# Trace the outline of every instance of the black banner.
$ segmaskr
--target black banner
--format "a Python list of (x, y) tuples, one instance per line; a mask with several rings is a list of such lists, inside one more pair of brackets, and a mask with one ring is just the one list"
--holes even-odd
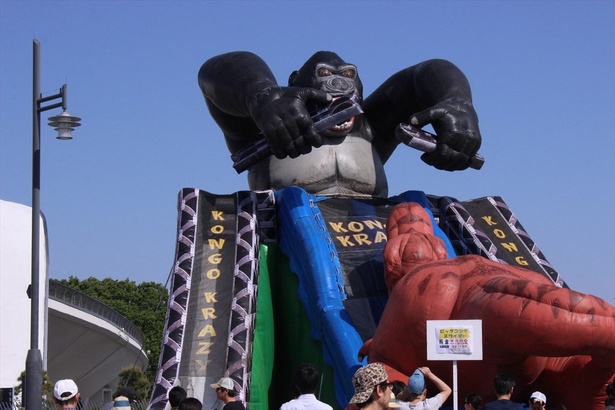
[(198, 396), (204, 394), (203, 401), (215, 400), (215, 394), (209, 384), (214, 383), (226, 372), (227, 349), (226, 348), (233, 290), (233, 274), (235, 262), (236, 204), (233, 196), (201, 195), (198, 212), (200, 222), (195, 241), (195, 256), (191, 282), (188, 308), (190, 320), (186, 322), (179, 373), (180, 382), (188, 391), (191, 387)]
[(443, 197), (437, 199), (439, 209), (444, 216), (439, 223), (441, 227), (451, 239), (452, 244), (459, 255), (468, 254), (477, 254), (482, 255), (492, 260), (527, 269), (540, 273), (552, 280), (554, 284), (563, 287), (568, 287), (558, 273), (551, 265), (511, 210), (501, 197), (494, 196), (480, 198), (468, 201), (459, 202), (452, 198)]
[(389, 296), (385, 278), (383, 252), (387, 241), (386, 224), (390, 212), (400, 201), (383, 199), (331, 198), (317, 203), (339, 257), (346, 296), (344, 306), (362, 340), (366, 341), (373, 336)]
[(375, 199), (364, 200), (347, 198), (332, 198), (317, 203), (322, 214), (330, 236), (338, 253), (343, 272), (346, 293), (349, 299), (374, 296), (387, 296), (387, 290), (384, 280), (384, 272), (383, 251), (387, 240), (386, 231), (386, 222), (391, 209), (397, 203), (391, 203), (385, 200)]
[(273, 193), (269, 191), (258, 192), (242, 191), (229, 195), (216, 195), (196, 189), (185, 189), (180, 193), (177, 244), (163, 343), (156, 380), (149, 409), (162, 409), (166, 406), (168, 392), (175, 384), (184, 387), (190, 396), (201, 400), (205, 408), (214, 408), (217, 402), (215, 392), (210, 386), (222, 377), (231, 377), (240, 400), (245, 401), (249, 399), (256, 300), (258, 281), (259, 241), (268, 242), (275, 241), (275, 217)]

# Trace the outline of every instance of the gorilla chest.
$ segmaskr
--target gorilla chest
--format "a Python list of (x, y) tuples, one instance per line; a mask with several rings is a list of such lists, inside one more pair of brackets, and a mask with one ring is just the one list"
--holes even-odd
[[(299, 186), (312, 193), (356, 193), (369, 195), (380, 194), (387, 189), (383, 166), (371, 143), (362, 138), (352, 137), (347, 137), (340, 142), (331, 144), (326, 142), (319, 148), (313, 149), (310, 153), (294, 159), (286, 158), (282, 160), (272, 157), (260, 164), (258, 173), (263, 171), (262, 167), (267, 166), (268, 181), (264, 179), (250, 181), (251, 189), (279, 189), (290, 186)], [(253, 186), (256, 181), (258, 186)]]

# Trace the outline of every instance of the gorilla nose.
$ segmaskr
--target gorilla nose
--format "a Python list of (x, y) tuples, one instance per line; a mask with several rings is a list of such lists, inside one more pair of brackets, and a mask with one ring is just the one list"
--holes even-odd
[(327, 92), (341, 94), (346, 94), (350, 93), (354, 91), (354, 83), (350, 80), (345, 78), (341, 78), (340, 77), (329, 79), (326, 83)]

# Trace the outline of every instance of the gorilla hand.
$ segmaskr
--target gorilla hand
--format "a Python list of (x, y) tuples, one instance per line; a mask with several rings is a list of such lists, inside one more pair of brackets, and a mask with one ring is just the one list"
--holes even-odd
[(271, 147), (275, 156), (281, 159), (287, 157), (295, 158), (300, 155), (309, 153), (313, 147), (321, 147), (323, 138), (314, 130), (314, 125), (305, 103), (310, 100), (319, 105), (324, 105), (330, 102), (332, 98), (328, 93), (311, 88), (281, 87), (276, 90), (268, 90), (252, 97), (248, 105), (251, 116)]
[(469, 98), (459, 96), (446, 99), (435, 105), (412, 116), (410, 123), (415, 126), (422, 127), (430, 122), (439, 137), (436, 152), (422, 154), (421, 158), (424, 162), (437, 168), (443, 170), (451, 171), (467, 169), (470, 165), (481, 144), (481, 137), (478, 125), (478, 117)]

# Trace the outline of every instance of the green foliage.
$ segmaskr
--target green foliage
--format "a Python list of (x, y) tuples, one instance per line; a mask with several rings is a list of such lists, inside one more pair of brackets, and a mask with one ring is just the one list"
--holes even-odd
[[(43, 370), (43, 376), (42, 395), (47, 396), (48, 400), (47, 401), (53, 404), (52, 400), (51, 400), (53, 388), (54, 387), (49, 378), (46, 370)], [(17, 379), (18, 383), (14, 390), (14, 396), (17, 396), (22, 393), (25, 384), (26, 370), (22, 371)], [(21, 400), (24, 401), (24, 399)]]
[(122, 369), (119, 373), (120, 380), (118, 386), (126, 387), (130, 387), (135, 390), (137, 395), (137, 399), (141, 400), (149, 397), (150, 389), (152, 383), (148, 377), (140, 368), (127, 367)]
[(153, 282), (143, 282), (137, 285), (134, 281), (127, 279), (121, 281), (108, 278), (101, 280), (91, 277), (81, 281), (77, 278), (72, 276), (65, 280), (60, 280), (61, 283), (96, 299), (114, 309), (136, 325), (143, 335), (144, 339), (143, 347), (148, 356), (149, 366), (144, 375), (149, 379), (150, 386), (154, 381), (159, 359), (168, 295), (168, 291), (163, 285)]

